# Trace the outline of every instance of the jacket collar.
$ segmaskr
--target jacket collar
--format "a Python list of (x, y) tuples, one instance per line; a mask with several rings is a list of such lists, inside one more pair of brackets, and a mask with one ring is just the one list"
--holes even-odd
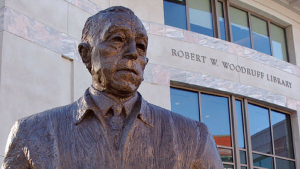
[[(77, 125), (84, 119), (86, 114), (90, 112), (91, 113), (92, 113), (98, 117), (99, 115), (99, 110), (101, 110), (101, 103), (99, 101), (98, 104), (96, 104), (91, 95), (91, 87), (85, 91), (84, 97), (83, 95), (77, 102), (78, 109), (76, 112), (75, 118), (75, 122), (73, 122)], [(141, 105), (140, 106), (140, 110), (139, 110), (137, 118), (146, 124), (152, 127), (153, 127), (151, 115), (151, 111), (150, 113), (148, 106), (148, 103), (144, 100), (139, 92), (137, 92), (137, 96), (136, 103)], [(106, 111), (111, 107), (104, 107), (104, 109), (102, 109), (102, 111)], [(139, 107), (139, 105), (134, 104), (136, 105), (133, 106), (138, 107)], [(133, 108), (129, 111), (133, 111), (135, 109)], [(105, 100), (100, 100), (102, 101), (106, 100), (104, 99)], [(128, 108), (127, 109), (129, 112)]]

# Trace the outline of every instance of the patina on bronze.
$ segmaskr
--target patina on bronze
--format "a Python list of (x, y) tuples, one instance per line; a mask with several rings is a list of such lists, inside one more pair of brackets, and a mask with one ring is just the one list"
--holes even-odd
[(198, 169), (219, 169), (223, 168), (215, 143), (207, 128), (203, 123), (192, 120), (146, 102), (137, 91), (139, 86), (143, 80), (143, 72), (148, 61), (146, 54), (148, 39), (146, 31), (142, 23), (131, 10), (124, 7), (111, 7), (96, 14), (88, 19), (83, 30), (82, 41), (78, 48), (83, 61), (92, 76), (93, 84), (79, 100), (69, 105), (49, 110), (18, 120), (12, 128), (8, 141), (5, 157), (2, 168), (15, 168), (19, 169), (40, 168), (52, 169), (56, 168), (67, 169), (81, 169), (85, 168), (106, 169), (185, 169), (189, 168)]

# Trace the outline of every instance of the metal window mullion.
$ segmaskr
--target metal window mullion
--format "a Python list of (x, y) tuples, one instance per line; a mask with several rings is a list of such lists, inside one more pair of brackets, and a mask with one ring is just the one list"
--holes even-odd
[(234, 163), (228, 162), (222, 162), (223, 164), (228, 165), (233, 165), (234, 167)]
[(213, 19), (214, 37), (219, 38), (220, 38), (220, 25), (218, 20), (219, 16), (218, 12), (217, 7), (218, 0), (210, 0), (211, 8), (213, 17), (212, 17)]
[(275, 159), (276, 158), (284, 160), (296, 162), (296, 160), (294, 159), (289, 158), (275, 155)]
[(276, 166), (275, 151), (274, 139), (273, 130), (272, 122), (271, 115), (271, 109), (270, 108), (268, 109), (269, 117), (270, 128), (271, 134), (271, 139), (272, 153), (271, 154), (273, 159), (274, 169), (278, 168)]
[[(228, 28), (227, 32), (228, 36), (228, 40), (229, 42), (233, 42), (232, 28), (231, 25), (230, 10), (230, 6), (228, 0), (225, 0), (225, 4), (226, 8), (224, 14), (226, 15), (227, 25), (227, 30)], [(225, 16), (224, 17), (225, 19)]]
[(185, 3), (186, 7), (186, 12), (187, 24), (186, 22), (187, 26), (187, 30), (191, 31), (190, 25), (190, 21), (189, 10), (189, 0), (184, 1), (187, 3)]
[(287, 134), (290, 135), (290, 139), (292, 139), (290, 141), (292, 145), (291, 144), (292, 147), (292, 152), (293, 150), (292, 154), (293, 152), (292, 156), (294, 161), (296, 159), (295, 152), (295, 148), (294, 144), (295, 146), (294, 142), (295, 143), (293, 134), (292, 121), (291, 115), (289, 113), (288, 117), (289, 118), (285, 120), (288, 120), (289, 124), (289, 126), (288, 126), (290, 130), (291, 131)]
[(220, 145), (217, 145), (218, 148), (229, 149), (233, 151), (233, 147), (229, 147)]
[(234, 131), (233, 129), (234, 142), (235, 144), (233, 145), (234, 147), (235, 158), (233, 159), (237, 159), (235, 161), (236, 168), (240, 168), (241, 167), (240, 162), (241, 164), (240, 160), (239, 151), (238, 138), (237, 123), (236, 108), (235, 101), (235, 97), (233, 96), (232, 95), (231, 100), (232, 104), (231, 102), (232, 108), (231, 106), (232, 112), (232, 121), (233, 127)]
[(252, 29), (251, 19), (251, 15), (250, 12), (246, 11), (244, 12), (247, 12), (248, 16), (248, 22), (250, 30), (250, 35), (251, 49), (254, 49), (254, 43)]
[(236, 161), (235, 156), (237, 156), (235, 152), (235, 146), (234, 131), (233, 123), (232, 122), (234, 121), (232, 116), (233, 112), (232, 110), (233, 106), (232, 104), (233, 104), (231, 100), (231, 99), (230, 95), (229, 97), (226, 98), (228, 98), (229, 118), (229, 122), (231, 133), (230, 132), (231, 136), (230, 135), (231, 139), (231, 147), (233, 148), (232, 152), (233, 156), (233, 164), (235, 164), (237, 160)]
[(271, 24), (269, 20), (267, 20), (267, 25), (269, 38), (270, 46), (271, 50), (270, 48), (271, 52), (271, 56), (274, 56), (273, 49), (272, 41), (271, 28), (270, 30)]
[(253, 167), (253, 162), (252, 149), (252, 145), (250, 133), (249, 115), (248, 108), (248, 102), (245, 98), (244, 102), (245, 112), (245, 119), (246, 129), (247, 141), (248, 145), (247, 143), (248, 148), (247, 146), (248, 150), (247, 148), (248, 152), (247, 150), (248, 154), (247, 152), (248, 156), (248, 165), (250, 169), (254, 168)]
[[(249, 144), (247, 137), (247, 133), (246, 128), (247, 130), (246, 122), (248, 118), (246, 118), (245, 112), (246, 110), (245, 105), (243, 100), (241, 100), (242, 112), (242, 123), (243, 127), (244, 139), (245, 150), (247, 155), (248, 155), (249, 148), (248, 144)], [(249, 165), (249, 159), (250, 158), (246, 157), (247, 165)]]
[(227, 0), (222, 0), (223, 13), (225, 26), (226, 40), (226, 41), (230, 41), (229, 24), (228, 19), (229, 15), (228, 15), (229, 13), (228, 12), (229, 8), (227, 6)]
[(202, 112), (201, 99), (201, 92), (198, 92), (198, 97), (199, 103), (198, 107), (199, 105), (199, 119), (201, 123), (202, 121)]
[(288, 46), (286, 33), (286, 29), (281, 27), (284, 31), (284, 36), (286, 49), (287, 61), (288, 63), (289, 61), (289, 55)]

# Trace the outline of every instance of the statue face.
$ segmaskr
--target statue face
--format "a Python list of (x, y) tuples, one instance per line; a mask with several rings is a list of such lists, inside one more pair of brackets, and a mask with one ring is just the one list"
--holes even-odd
[(137, 17), (124, 13), (117, 13), (112, 16), (110, 15), (105, 24), (102, 30), (94, 40), (91, 56), (92, 62), (92, 76), (102, 77), (100, 78), (93, 78), (93, 83), (97, 89), (97, 84), (104, 86), (106, 92), (118, 97), (126, 97), (134, 94), (143, 80), (143, 75), (144, 69), (148, 61), (146, 57), (146, 53), (148, 41), (147, 34), (141, 22)]

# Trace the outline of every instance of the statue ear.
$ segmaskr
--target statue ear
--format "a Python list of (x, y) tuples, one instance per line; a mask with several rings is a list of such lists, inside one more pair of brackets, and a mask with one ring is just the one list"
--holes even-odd
[(86, 66), (86, 67), (89, 71), (91, 73), (91, 47), (89, 44), (90, 43), (88, 43), (82, 42), (84, 43), (80, 43), (78, 46), (78, 51), (81, 57), (83, 62)]

